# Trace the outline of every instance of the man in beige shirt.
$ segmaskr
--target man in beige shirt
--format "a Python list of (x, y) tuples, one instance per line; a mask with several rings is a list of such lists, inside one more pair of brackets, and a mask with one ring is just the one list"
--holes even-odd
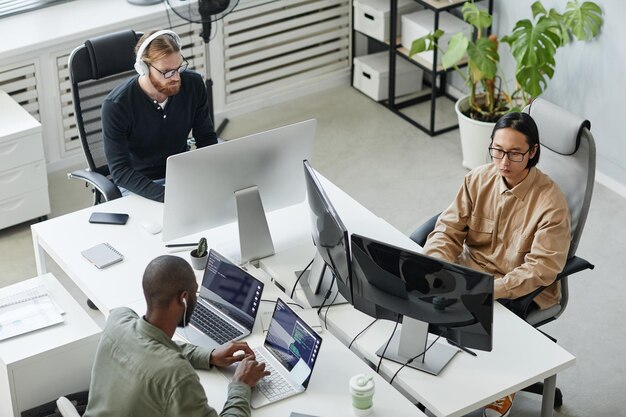
[[(557, 303), (560, 296), (560, 284), (554, 281), (565, 265), (570, 243), (570, 218), (567, 204), (562, 193), (556, 184), (536, 167), (540, 153), (538, 129), (532, 118), (524, 113), (510, 113), (499, 119), (494, 128), (489, 150), (493, 163), (479, 167), (468, 173), (454, 201), (440, 216), (435, 228), (428, 238), (424, 250), (425, 254), (489, 273), (494, 275), (494, 297), (507, 305), (507, 301), (526, 295), (540, 287), (548, 287), (535, 298), (535, 308), (545, 309)], [(484, 417), (503, 417), (509, 415), (513, 395), (485, 407)]]

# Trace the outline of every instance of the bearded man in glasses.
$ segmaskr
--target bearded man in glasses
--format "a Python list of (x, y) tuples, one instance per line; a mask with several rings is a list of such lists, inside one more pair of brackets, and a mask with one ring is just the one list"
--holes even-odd
[[(494, 275), (494, 297), (517, 314), (513, 300), (528, 294), (541, 287), (546, 287), (531, 303), (528, 311), (551, 307), (560, 300), (560, 284), (554, 281), (565, 265), (570, 243), (570, 216), (565, 198), (556, 184), (536, 167), (540, 154), (540, 148), (538, 128), (531, 116), (524, 113), (509, 113), (498, 120), (493, 130), (489, 150), (493, 162), (479, 167), (468, 173), (454, 201), (440, 216), (424, 247), (425, 254), (443, 259)], [(484, 407), (484, 417), (503, 417), (508, 415), (512, 406), (513, 394)]]
[(135, 65), (138, 74), (125, 81), (111, 92), (102, 104), (102, 121), (104, 148), (108, 164), (114, 182), (122, 191), (123, 196), (131, 192), (156, 201), (164, 202), (164, 184), (166, 161), (168, 157), (188, 150), (187, 140), (191, 132), (198, 148), (217, 143), (217, 138), (210, 116), (207, 92), (202, 76), (187, 69), (188, 63), (181, 53), (181, 40), (175, 32), (165, 30), (146, 34), (138, 41), (135, 51), (137, 58)]

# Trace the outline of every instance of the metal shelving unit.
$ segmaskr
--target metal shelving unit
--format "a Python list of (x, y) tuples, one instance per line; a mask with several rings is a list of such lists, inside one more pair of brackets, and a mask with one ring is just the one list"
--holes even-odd
[[(458, 124), (453, 124), (439, 129), (435, 129), (436, 102), (438, 98), (443, 97), (454, 102), (457, 100), (446, 91), (448, 72), (453, 71), (452, 68), (445, 70), (442, 65), (437, 65), (439, 52), (436, 48), (433, 52), (433, 58), (432, 63), (419, 56), (409, 57), (407, 48), (399, 46), (397, 28), (397, 12), (398, 0), (390, 0), (390, 16), (389, 20), (390, 32), (389, 39), (397, 41), (384, 43), (361, 32), (356, 31), (366, 37), (386, 46), (389, 51), (389, 92), (388, 99), (380, 103), (393, 112), (429, 135), (434, 136), (456, 129)], [(396, 62), (397, 56), (417, 66), (430, 76), (430, 93), (421, 95), (402, 101), (397, 101), (395, 96), (396, 84)], [(440, 14), (461, 6), (469, 0), (413, 0), (426, 9), (433, 11), (434, 15), (434, 31), (439, 28)], [(426, 123), (418, 121), (401, 110), (430, 101), (429, 119)], [(493, 11), (493, 0), (483, 0), (488, 2), (488, 10), (491, 15)], [(467, 62), (462, 62), (459, 67), (467, 66)], [(353, 36), (353, 54), (355, 49), (355, 41)]]

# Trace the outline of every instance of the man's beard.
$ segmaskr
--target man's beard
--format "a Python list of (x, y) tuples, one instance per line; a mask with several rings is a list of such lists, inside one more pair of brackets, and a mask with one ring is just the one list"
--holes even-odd
[(163, 81), (157, 80), (150, 73), (149, 77), (151, 82), (158, 92), (167, 96), (168, 97), (175, 95), (179, 92), (181, 84), (181, 80), (167, 80)]
[(192, 316), (196, 306), (197, 299), (192, 300), (188, 301), (188, 305), (184, 314), (184, 316), (178, 324), (179, 325), (177, 326), (182, 328), (188, 326), (191, 316)]

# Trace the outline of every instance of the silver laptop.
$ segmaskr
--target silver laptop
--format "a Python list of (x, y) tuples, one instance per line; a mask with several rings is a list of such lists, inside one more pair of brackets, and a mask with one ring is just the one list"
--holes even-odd
[(210, 250), (198, 301), (187, 327), (177, 330), (177, 334), (192, 344), (209, 348), (214, 348), (227, 342), (245, 337), (251, 333), (257, 314), (264, 286), (263, 283), (215, 251)]
[[(279, 298), (278, 298), (264, 345), (253, 349), (257, 360), (266, 364), (266, 368), (272, 374), (264, 378), (252, 389), (251, 398), (251, 408), (258, 408), (301, 393), (306, 390), (321, 346), (322, 338)], [(235, 369), (235, 365), (219, 369), (231, 380)]]

